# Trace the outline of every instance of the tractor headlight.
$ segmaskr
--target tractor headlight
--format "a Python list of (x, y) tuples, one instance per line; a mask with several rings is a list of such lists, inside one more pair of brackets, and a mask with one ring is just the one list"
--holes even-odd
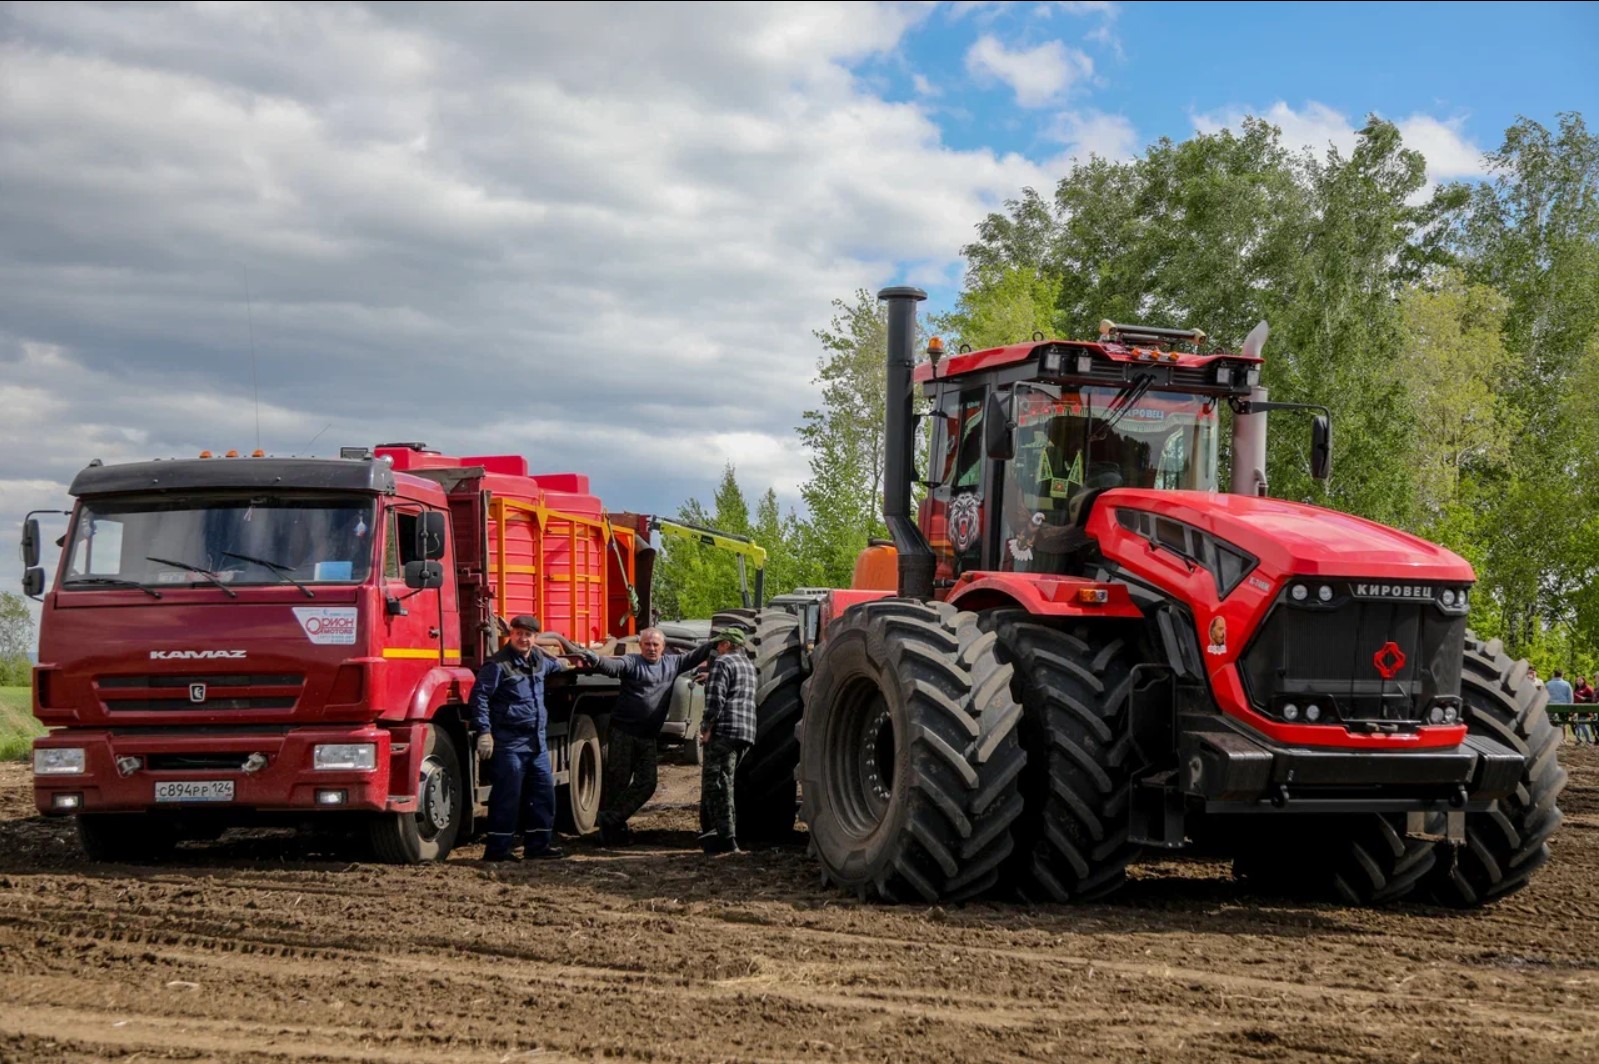
[(1446, 711), (1444, 706), (1435, 705), (1430, 710), (1428, 716), (1429, 722), (1436, 725), (1441, 724), (1445, 722)]
[(1300, 710), (1296, 704), (1292, 703), (1287, 703), (1283, 705), (1281, 712), (1284, 719), (1288, 721), (1295, 721), (1299, 718)]
[(1333, 588), (1329, 585), (1321, 585), (1317, 592), (1319, 601), (1323, 603), (1329, 603), (1333, 597)]
[(1308, 588), (1302, 584), (1295, 584), (1292, 588), (1290, 593), (1293, 600), (1297, 602), (1304, 602), (1308, 597)]
[(1305, 719), (1309, 722), (1314, 723), (1320, 720), (1322, 715), (1321, 707), (1313, 704), (1306, 707), (1305, 711)]

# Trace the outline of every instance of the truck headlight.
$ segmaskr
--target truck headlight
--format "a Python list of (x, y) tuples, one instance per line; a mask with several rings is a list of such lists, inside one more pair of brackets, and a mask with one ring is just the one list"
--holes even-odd
[(86, 751), (82, 748), (37, 748), (34, 752), (34, 775), (56, 775), (81, 774), (85, 772), (86, 764)]
[(358, 744), (326, 744), (316, 745), (313, 749), (313, 766), (315, 770), (374, 770), (376, 761), (376, 745), (371, 743)]

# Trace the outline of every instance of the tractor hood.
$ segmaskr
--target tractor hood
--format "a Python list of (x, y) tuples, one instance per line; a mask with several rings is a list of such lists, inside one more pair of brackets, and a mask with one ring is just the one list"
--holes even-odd
[(1410, 581), (1471, 582), (1475, 577), (1470, 565), (1455, 553), (1399, 530), (1347, 514), (1315, 506), (1276, 499), (1219, 493), (1125, 489), (1112, 489), (1098, 496), (1087, 527), (1090, 532), (1118, 521), (1116, 511), (1124, 508), (1148, 512), (1197, 527), (1254, 555), (1267, 569), (1286, 574), (1395, 579)]

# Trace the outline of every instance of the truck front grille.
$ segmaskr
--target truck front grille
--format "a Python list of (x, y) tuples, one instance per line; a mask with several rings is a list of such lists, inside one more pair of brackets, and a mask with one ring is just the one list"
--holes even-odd
[(185, 675), (98, 676), (95, 687), (102, 704), (108, 713), (236, 710), (261, 709), (286, 710), (296, 707), (305, 677), (297, 674), (192, 674)]

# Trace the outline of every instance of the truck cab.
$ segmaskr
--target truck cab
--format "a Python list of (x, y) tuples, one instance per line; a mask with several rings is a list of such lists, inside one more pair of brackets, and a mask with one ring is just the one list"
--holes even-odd
[[(70, 487), (76, 498), (53, 585), (44, 595), (34, 713), (51, 731), (35, 743), (35, 798), (41, 814), (75, 816), (91, 856), (134, 857), (158, 854), (180, 839), (243, 824), (292, 824), (342, 814), (368, 833), (379, 856), (400, 861), (440, 859), (469, 832), (480, 799), (467, 704), (477, 666), (500, 646), (496, 617), (538, 610), (554, 620), (546, 628), (586, 643), (632, 629), (610, 584), (630, 577), (636, 536), (609, 528), (581, 478), (566, 474), (542, 485), (514, 455), (456, 460), (411, 444), (333, 459), (205, 457), (85, 468)], [(599, 797), (601, 734), (614, 684), (567, 673), (549, 691), (552, 757), (567, 830), (590, 825)], [(33, 568), (25, 582), (42, 591), (43, 573)]]

